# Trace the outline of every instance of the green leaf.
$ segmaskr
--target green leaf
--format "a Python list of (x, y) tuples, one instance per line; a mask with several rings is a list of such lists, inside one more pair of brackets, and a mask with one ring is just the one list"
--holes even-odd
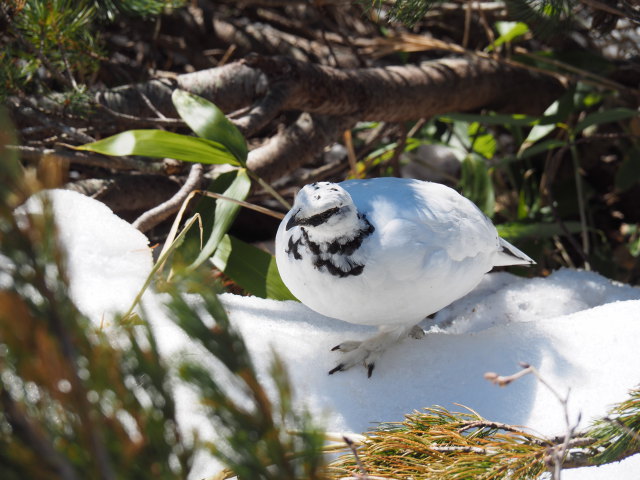
[[(232, 202), (219, 199), (216, 202), (214, 224), (210, 235), (202, 250), (194, 262), (190, 265), (189, 270), (192, 270), (196, 268), (213, 255), (223, 237), (227, 232), (238, 212), (240, 205)], [(236, 177), (229, 187), (223, 193), (224, 196), (233, 198), (237, 200), (244, 200), (249, 193), (251, 182), (249, 177), (243, 168), (237, 171)]]
[(247, 144), (242, 134), (215, 104), (203, 98), (180, 89), (176, 89), (172, 94), (172, 100), (175, 107), (181, 117), (198, 136), (222, 144), (232, 153), (241, 165), (245, 166), (248, 153)]
[(495, 22), (496, 29), (500, 35), (492, 44), (487, 47), (487, 50), (490, 51), (505, 43), (509, 43), (521, 36), (529, 32), (529, 27), (525, 23), (519, 22)]
[(472, 141), (471, 149), (489, 160), (494, 157), (497, 147), (497, 143), (494, 136), (481, 127), (479, 123), (475, 122), (469, 126), (469, 137)]
[[(539, 222), (535, 223), (507, 223), (496, 226), (498, 232), (501, 237), (508, 241), (516, 241), (525, 238), (547, 238), (556, 235), (564, 235), (565, 231), (556, 223), (546, 223)], [(582, 231), (580, 223), (575, 221), (564, 222), (564, 226), (569, 233), (577, 233)]]
[[(556, 128), (556, 123), (550, 123), (548, 124), (538, 124), (533, 126), (525, 140), (523, 142), (520, 148), (519, 153), (523, 152), (533, 144), (544, 137)], [(550, 105), (544, 112), (543, 117), (554, 118), (558, 113), (561, 101), (557, 100)]]
[(489, 170), (485, 162), (481, 157), (473, 155), (469, 155), (462, 160), (461, 169), (461, 177), (460, 181), (461, 193), (475, 203), (487, 216), (492, 217), (494, 213), (495, 201), (495, 197), (492, 180), (489, 174)]
[(244, 289), (255, 296), (280, 300), (297, 300), (284, 284), (278, 272), (275, 259), (271, 254), (229, 235), (225, 235), (222, 240), (212, 259), (215, 266)]
[(528, 158), (547, 151), (564, 146), (568, 143), (557, 139), (549, 139), (535, 144), (525, 149), (518, 152), (517, 159), (523, 159)]
[(448, 113), (437, 117), (438, 120), (449, 123), (458, 121), (467, 122), (478, 122), (487, 125), (512, 125), (527, 126), (536, 124), (541, 120), (537, 117), (521, 114), (514, 114), (510, 115), (506, 114), (497, 114), (493, 113), (483, 114), (457, 113)]
[(524, 142), (523, 145), (530, 145), (536, 142), (544, 137), (557, 128), (555, 124), (548, 124), (546, 125), (536, 125), (532, 128)]
[(95, 142), (76, 147), (75, 150), (84, 150), (114, 156), (135, 155), (148, 157), (167, 158), (197, 163), (214, 164), (225, 164), (240, 165), (235, 157), (225, 146), (220, 143), (202, 138), (183, 135), (166, 131), (149, 129), (150, 130), (132, 130), (123, 132)]
[(640, 115), (640, 112), (631, 109), (623, 108), (615, 108), (593, 113), (588, 115), (576, 125), (575, 130), (576, 134), (593, 125), (608, 123), (626, 119), (629, 118)]

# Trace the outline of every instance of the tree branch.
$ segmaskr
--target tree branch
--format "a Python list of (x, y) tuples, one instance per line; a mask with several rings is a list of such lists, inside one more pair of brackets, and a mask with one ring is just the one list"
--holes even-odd
[(248, 158), (247, 165), (253, 172), (268, 182), (274, 181), (313, 159), (314, 155), (321, 151), (323, 147), (332, 142), (345, 130), (351, 128), (357, 120), (352, 117), (335, 117), (304, 114), (301, 115), (294, 124), (281, 131), (270, 139), (267, 144), (251, 151)]
[(190, 172), (185, 182), (175, 195), (168, 200), (146, 212), (135, 220), (131, 225), (144, 233), (154, 227), (179, 210), (181, 205), (192, 191), (198, 189), (202, 180), (204, 171), (202, 164), (194, 164), (191, 168)]

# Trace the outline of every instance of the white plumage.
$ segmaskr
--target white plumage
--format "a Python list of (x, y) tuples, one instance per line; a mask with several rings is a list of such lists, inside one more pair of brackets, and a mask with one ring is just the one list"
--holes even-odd
[(333, 349), (348, 352), (330, 374), (363, 362), (371, 374), (375, 361), (387, 346), (405, 336), (426, 316), (436, 312), (472, 290), (480, 281), (483, 275), (495, 266), (533, 264), (533, 260), (501, 238), (488, 218), (470, 201), (444, 185), (416, 180), (395, 178), (379, 178), (367, 180), (353, 180), (337, 184), (324, 182), (307, 185), (298, 193), (293, 207), (283, 220), (276, 235), (276, 259), (283, 281), (301, 302), (321, 314), (353, 323), (379, 326), (381, 334), (363, 342), (344, 342)]

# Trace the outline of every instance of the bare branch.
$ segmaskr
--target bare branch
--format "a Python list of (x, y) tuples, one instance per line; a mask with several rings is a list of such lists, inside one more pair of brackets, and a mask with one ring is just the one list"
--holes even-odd
[(161, 204), (143, 214), (132, 223), (132, 226), (143, 232), (146, 232), (163, 221), (171, 215), (179, 210), (181, 205), (192, 191), (198, 189), (202, 180), (204, 171), (202, 164), (194, 164), (191, 169), (186, 181), (177, 193), (173, 197)]
[(113, 157), (97, 154), (93, 154), (80, 151), (55, 149), (41, 148), (26, 146), (15, 146), (9, 145), (7, 148), (17, 151), (24, 160), (32, 162), (39, 162), (47, 159), (51, 160), (68, 162), (88, 166), (119, 170), (136, 170), (145, 173), (164, 173), (165, 167), (161, 162), (145, 161), (138, 160), (130, 157)]
[(355, 124), (355, 118), (318, 116), (302, 114), (295, 123), (272, 137), (267, 144), (250, 152), (247, 163), (248, 167), (260, 177), (269, 182), (273, 181), (294, 170), (305, 163), (309, 162), (317, 152), (321, 151), (324, 146), (333, 142), (342, 132)]

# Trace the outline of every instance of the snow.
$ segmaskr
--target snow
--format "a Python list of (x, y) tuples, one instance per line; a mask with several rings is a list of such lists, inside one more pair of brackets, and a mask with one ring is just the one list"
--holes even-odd
[[(627, 391), (639, 383), (640, 359), (636, 348), (640, 332), (640, 288), (615, 283), (593, 272), (562, 269), (545, 278), (524, 279), (505, 273), (490, 273), (474, 291), (437, 314), (436, 318), (423, 323), (428, 333), (422, 340), (406, 339), (385, 353), (369, 380), (362, 367), (328, 376), (328, 372), (341, 357), (330, 348), (347, 339), (360, 339), (371, 334), (372, 328), (349, 324), (321, 316), (298, 303), (222, 294), (221, 299), (234, 326), (242, 333), (265, 385), (271, 353), (276, 350), (287, 366), (300, 404), (304, 402), (329, 431), (363, 432), (376, 426), (377, 422), (401, 420), (406, 413), (436, 405), (461, 412), (464, 404), (490, 420), (528, 426), (542, 435), (562, 434), (565, 430), (562, 409), (554, 395), (529, 375), (506, 387), (499, 388), (482, 378), (485, 371), (508, 375), (519, 370), (518, 362), (530, 362), (561, 395), (569, 393), (569, 414), (574, 421), (581, 415), (580, 429), (586, 427), (592, 419), (606, 414), (610, 406), (626, 398)], [(68, 257), (72, 298), (83, 312), (98, 323), (115, 312), (127, 309), (151, 269), (151, 256), (145, 237), (110, 212), (103, 204), (73, 192), (52, 191), (52, 197), (62, 244)], [(185, 353), (211, 366), (211, 359), (165, 316), (162, 297), (152, 292), (145, 295), (144, 312), (152, 326), (163, 358), (174, 365)], [(215, 439), (213, 427), (202, 420), (194, 394), (180, 383), (175, 387), (178, 421), (186, 435), (195, 429), (203, 439)], [(640, 468), (640, 454), (613, 465), (563, 471), (564, 479), (635, 479)], [(203, 452), (189, 478), (211, 476), (219, 466)], [(38, 209), (30, 202), (28, 209)]]
[[(152, 256), (146, 236), (118, 217), (104, 204), (79, 193), (66, 190), (57, 189), (48, 191), (58, 232), (59, 243), (67, 260), (67, 273), (70, 279), (70, 296), (76, 305), (85, 315), (104, 325), (112, 320), (116, 314), (126, 312), (130, 307), (152, 268)], [(42, 195), (35, 195), (17, 210), (18, 215), (28, 212), (32, 214), (39, 214), (43, 211)]]

